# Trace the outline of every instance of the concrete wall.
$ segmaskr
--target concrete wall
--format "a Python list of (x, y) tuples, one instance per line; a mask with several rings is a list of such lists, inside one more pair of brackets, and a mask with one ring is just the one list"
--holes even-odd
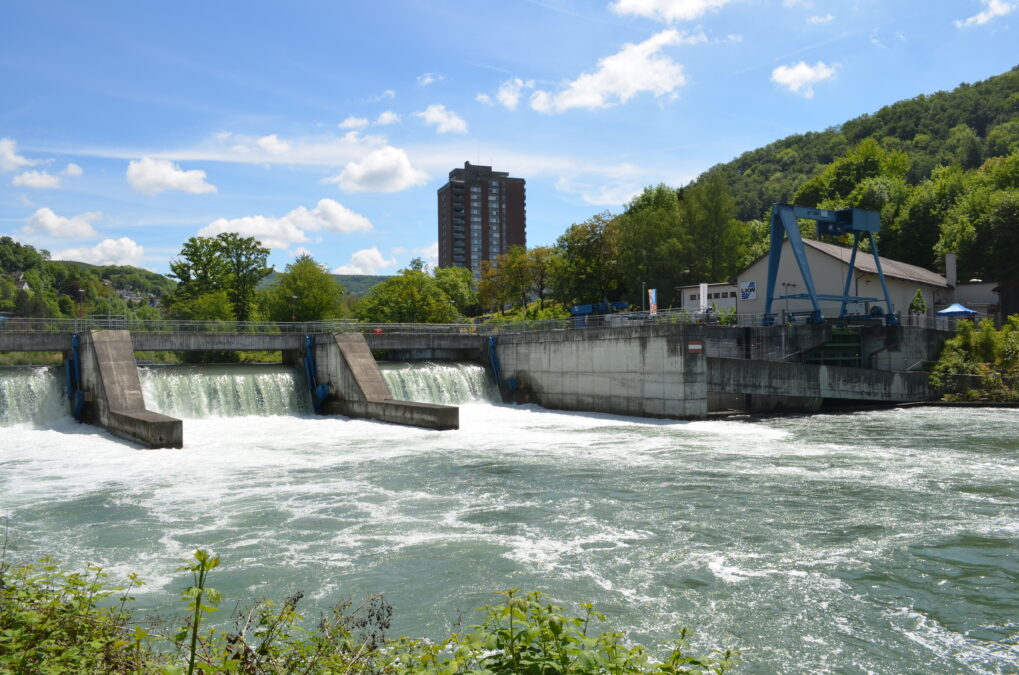
[(454, 430), (459, 428), (459, 407), (417, 402), (389, 400), (385, 401), (347, 401), (336, 399), (329, 399), (322, 410), (326, 414), (337, 414), (354, 418), (367, 418), (396, 424), (442, 430)]
[(930, 363), (936, 361), (945, 340), (952, 336), (952, 332), (913, 327), (893, 326), (875, 326), (861, 328), (862, 348), (862, 367), (887, 371), (917, 371), (927, 369)]
[(71, 333), (41, 332), (18, 332), (17, 331), (0, 331), (0, 352), (12, 351), (23, 352), (48, 352), (67, 351), (70, 347)]
[(350, 417), (375, 419), (387, 422), (442, 430), (459, 428), (459, 411), (457, 407), (393, 400), (388, 386), (384, 381), (363, 334), (359, 333), (340, 333), (333, 335), (319, 335), (315, 341), (316, 376), (318, 384), (328, 384), (331, 392), (323, 407), (324, 414), (339, 414)]
[(529, 333), (499, 336), (496, 350), (504, 379), (515, 378), (530, 399), (547, 408), (591, 411), (651, 417), (700, 418), (707, 414), (706, 360), (703, 354), (688, 352), (689, 341), (704, 341), (704, 327), (680, 325), (662, 325), (575, 331)]
[(932, 398), (933, 393), (928, 385), (928, 373), (902, 373), (808, 364), (753, 361), (719, 358), (708, 358), (707, 369), (708, 388), (713, 392), (774, 396), (820, 398), (862, 401), (896, 402), (923, 401)]
[(135, 349), (139, 351), (200, 351), (261, 350), (268, 351), (302, 349), (305, 335), (298, 333), (275, 334), (267, 333), (153, 333), (137, 332), (133, 334)]
[(182, 421), (146, 410), (144, 399), (134, 357), (131, 335), (126, 331), (91, 331), (81, 335), (80, 355), (83, 388), (92, 396), (86, 414), (89, 421), (104, 427), (113, 433), (151, 448), (181, 448), (183, 443)]

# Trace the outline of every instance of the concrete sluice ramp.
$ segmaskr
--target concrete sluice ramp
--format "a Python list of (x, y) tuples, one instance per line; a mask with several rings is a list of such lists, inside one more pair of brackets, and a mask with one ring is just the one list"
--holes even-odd
[(92, 400), (85, 413), (88, 420), (103, 427), (117, 435), (150, 448), (181, 448), (183, 444), (183, 432), (181, 420), (147, 410), (136, 365), (132, 340), (129, 331), (102, 330), (90, 331), (82, 336), (81, 353), (82, 380), (86, 391), (91, 393)]
[(357, 418), (368, 418), (391, 423), (442, 430), (459, 429), (459, 407), (394, 400), (363, 335), (359, 333), (339, 333), (321, 337), (315, 344), (318, 382), (330, 384), (331, 394), (322, 407), (323, 414), (337, 414)]

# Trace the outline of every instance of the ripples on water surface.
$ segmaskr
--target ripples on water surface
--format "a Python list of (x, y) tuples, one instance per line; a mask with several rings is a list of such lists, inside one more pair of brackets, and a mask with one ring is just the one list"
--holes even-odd
[[(460, 431), (435, 432), (355, 420), (315, 418), (284, 402), (288, 415), (198, 417), (186, 419), (184, 451), (143, 451), (62, 417), (45, 422), (1, 418), (0, 509), (9, 514), (16, 542), (23, 551), (56, 553), (71, 562), (100, 561), (118, 573), (136, 570), (151, 582), (137, 604), (151, 608), (178, 607), (177, 558), (202, 545), (222, 554), (225, 565), (215, 583), (227, 598), (307, 592), (316, 606), (381, 590), (395, 607), (394, 632), (439, 637), (502, 588), (543, 589), (559, 602), (593, 601), (636, 640), (662, 645), (679, 624), (698, 629), (697, 645), (737, 646), (744, 651), (743, 673), (869, 672), (1016, 672), (1019, 668), (1019, 415), (1015, 410), (910, 409), (837, 415), (685, 422), (562, 413), (531, 407), (472, 402), (462, 406)], [(296, 382), (288, 370), (263, 375)]]

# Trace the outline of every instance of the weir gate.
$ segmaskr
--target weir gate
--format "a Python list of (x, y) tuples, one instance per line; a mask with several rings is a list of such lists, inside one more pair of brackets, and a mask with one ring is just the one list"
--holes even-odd
[(117, 319), (59, 320), (32, 319), (0, 321), (0, 351), (63, 352), (66, 361), (68, 402), (75, 417), (149, 447), (183, 447), (183, 422), (145, 409), (134, 352), (259, 350), (282, 352), (284, 361), (304, 370), (317, 414), (337, 414), (436, 429), (458, 429), (459, 411), (457, 407), (394, 400), (376, 365), (376, 357), (394, 360), (463, 360), (483, 363), (499, 384), (505, 400), (536, 403), (548, 408), (694, 420), (721, 409), (761, 411), (814, 411), (824, 403), (889, 404), (933, 399), (925, 366), (936, 358), (942, 342), (952, 334), (946, 327), (818, 324), (771, 326), (726, 326), (664, 321), (660, 318), (581, 328), (565, 322), (511, 328), (467, 325), (368, 325), (346, 322), (260, 324), (255, 323), (129, 321)]

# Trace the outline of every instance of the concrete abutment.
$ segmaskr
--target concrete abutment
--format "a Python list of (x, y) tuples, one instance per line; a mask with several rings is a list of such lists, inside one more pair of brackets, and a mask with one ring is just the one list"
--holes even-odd
[(314, 351), (317, 384), (327, 384), (331, 392), (322, 405), (321, 412), (325, 414), (338, 414), (349, 417), (374, 419), (386, 422), (442, 430), (459, 429), (459, 407), (394, 400), (363, 335), (358, 332), (315, 336)]
[(117, 435), (150, 448), (181, 448), (183, 444), (183, 429), (181, 420), (147, 410), (136, 365), (131, 335), (128, 331), (100, 330), (81, 334), (79, 352), (82, 386), (91, 399), (84, 411), (85, 419), (104, 428)]

